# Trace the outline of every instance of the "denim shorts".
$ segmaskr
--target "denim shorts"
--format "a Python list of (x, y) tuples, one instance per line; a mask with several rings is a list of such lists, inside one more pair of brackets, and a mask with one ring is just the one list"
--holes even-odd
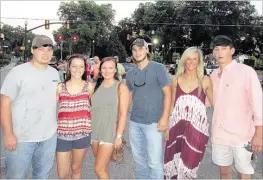
[(89, 133), (89, 136), (87, 136), (83, 138), (76, 140), (63, 140), (58, 138), (57, 141), (57, 146), (56, 151), (59, 152), (67, 152), (72, 150), (73, 149), (84, 149), (89, 147), (91, 142), (91, 137)]

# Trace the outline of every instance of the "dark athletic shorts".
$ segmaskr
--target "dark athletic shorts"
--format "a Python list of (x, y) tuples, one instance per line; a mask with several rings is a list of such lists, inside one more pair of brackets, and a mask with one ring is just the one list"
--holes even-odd
[(56, 151), (59, 152), (67, 152), (72, 150), (73, 149), (84, 149), (89, 147), (91, 142), (91, 134), (88, 134), (90, 135), (83, 138), (76, 140), (71, 140), (73, 141), (67, 140), (63, 140), (58, 138), (57, 140), (57, 144)]

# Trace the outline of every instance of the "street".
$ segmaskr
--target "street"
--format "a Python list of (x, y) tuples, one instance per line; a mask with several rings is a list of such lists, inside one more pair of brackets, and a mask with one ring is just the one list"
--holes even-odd
[[(128, 130), (128, 126), (124, 136), (128, 143), (125, 149), (125, 154), (124, 161), (119, 164), (112, 162), (110, 164), (110, 175), (112, 179), (135, 179), (135, 165), (132, 157), (131, 150), (129, 143)], [(217, 166), (212, 163), (211, 156), (211, 143), (209, 143), (206, 149), (206, 152), (202, 162), (201, 161), (200, 167), (198, 173), (198, 179), (219, 179), (219, 170)], [(94, 157), (92, 153), (91, 148), (88, 148), (88, 150), (83, 167), (83, 177), (81, 178), (88, 179), (96, 179), (96, 176), (94, 172)], [(258, 159), (256, 167), (256, 171), (252, 178), (255, 179), (263, 179), (262, 170), (262, 153), (258, 154)], [(1, 157), (0, 155), (1, 163), (1, 174), (0, 178), (5, 179), (5, 168), (4, 161), (5, 159), (4, 154), (4, 150), (2, 138), (1, 139)], [(1, 69), (1, 86), (5, 76), (14, 64), (13, 64), (8, 67)], [(57, 179), (56, 164), (55, 162), (50, 175), (50, 179)], [(208, 116), (210, 123), (211, 121), (213, 112), (211, 108), (208, 108)], [(15, 63), (15, 58), (11, 63)], [(235, 172), (233, 177), (237, 177)]]

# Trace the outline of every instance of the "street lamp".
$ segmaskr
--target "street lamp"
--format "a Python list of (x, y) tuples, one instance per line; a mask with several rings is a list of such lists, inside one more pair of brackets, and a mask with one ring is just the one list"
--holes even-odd
[(153, 40), (153, 44), (156, 45), (157, 45), (159, 41), (157, 40), (159, 39), (155, 38)]
[(162, 63), (164, 63), (165, 56), (164, 53), (164, 47), (165, 47), (163, 43), (162, 45), (162, 49), (163, 61)]
[(153, 53), (154, 60), (156, 56), (156, 54), (155, 50), (156, 46), (159, 42), (157, 38), (154, 38), (152, 42), (153, 42), (153, 51), (154, 55)]
[(25, 20), (24, 25), (25, 25), (24, 34), (24, 39), (23, 43), (24, 49), (24, 55), (23, 53), (24, 57), (24, 62), (26, 62), (26, 40), (27, 36), (26, 38), (27, 34), (27, 28), (28, 22), (29, 21)]

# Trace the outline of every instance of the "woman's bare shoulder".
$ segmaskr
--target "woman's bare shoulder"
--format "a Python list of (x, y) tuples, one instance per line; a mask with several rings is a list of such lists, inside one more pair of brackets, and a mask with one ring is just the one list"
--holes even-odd
[(120, 83), (119, 86), (121, 92), (124, 92), (129, 91), (127, 85), (122, 82), (118, 82)]

